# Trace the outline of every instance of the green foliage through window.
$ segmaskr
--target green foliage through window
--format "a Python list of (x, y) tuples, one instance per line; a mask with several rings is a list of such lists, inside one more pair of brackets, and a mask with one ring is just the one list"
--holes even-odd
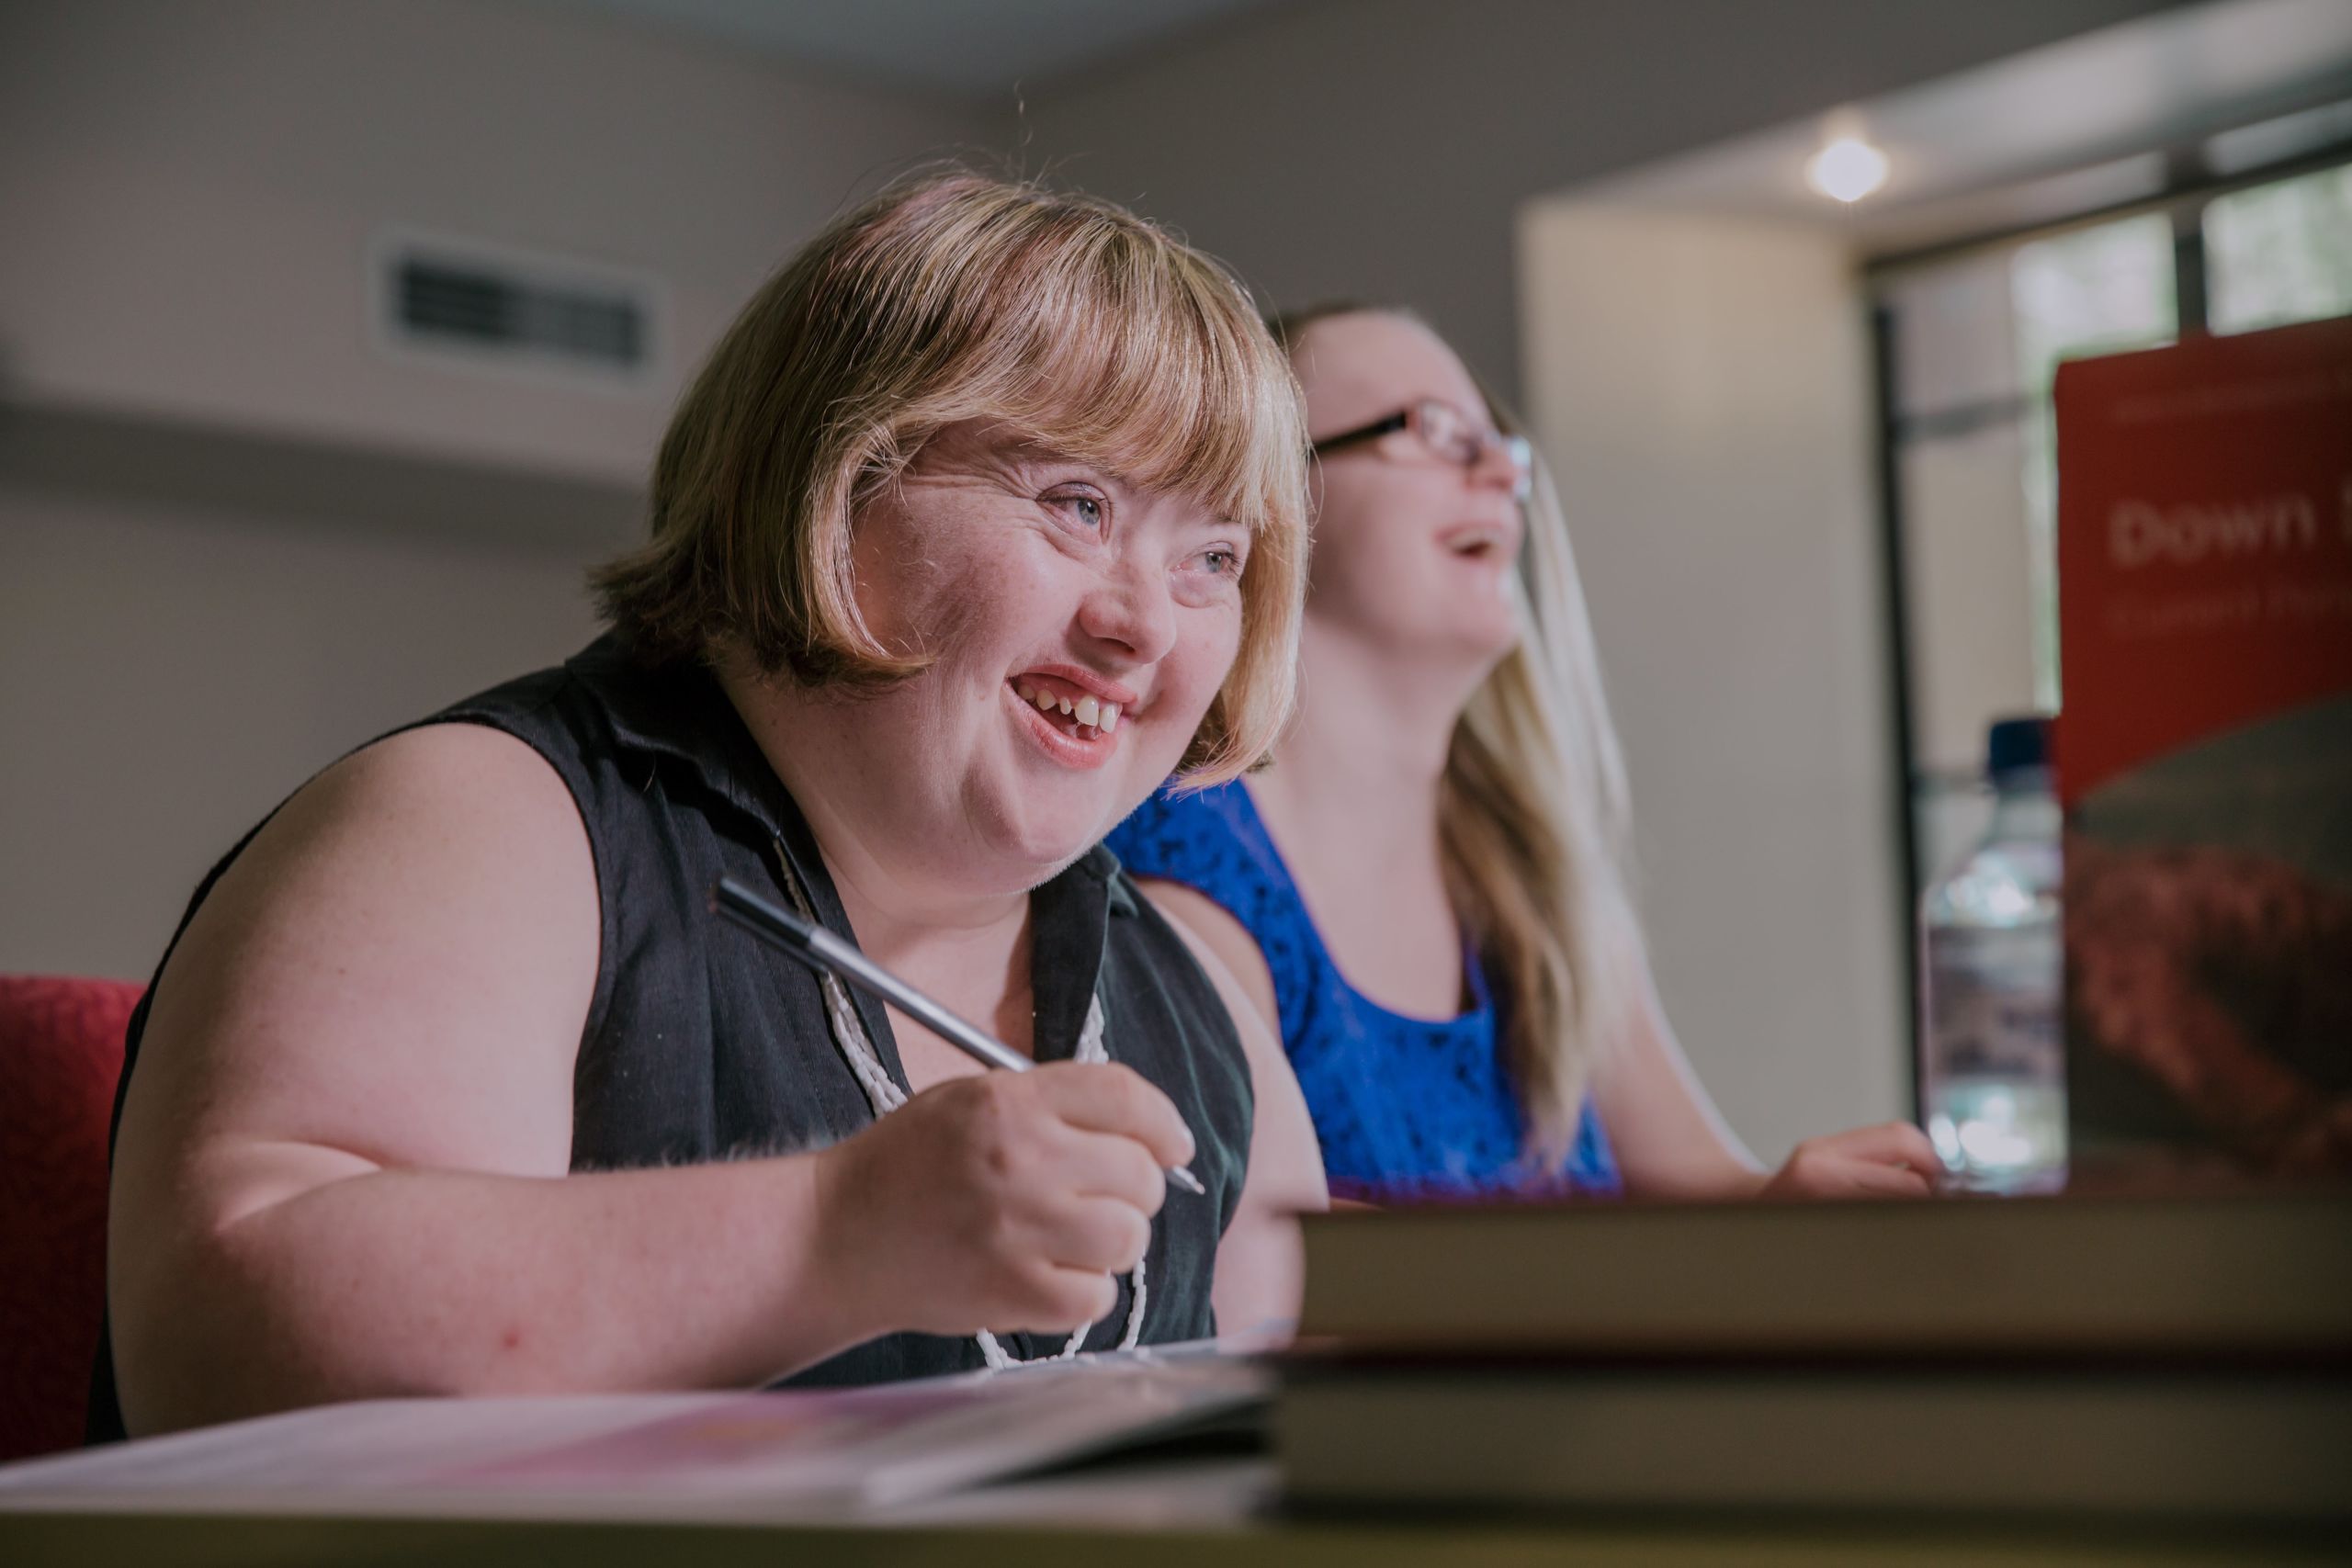
[(2204, 209), (2203, 228), (2209, 290), (2209, 324), (2216, 333), (2233, 333), (2352, 312), (2352, 164), (2294, 178), (2220, 196)]

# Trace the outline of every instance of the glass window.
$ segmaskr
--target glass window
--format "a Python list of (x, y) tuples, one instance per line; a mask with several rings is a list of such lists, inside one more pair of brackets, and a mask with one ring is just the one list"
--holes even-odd
[(2064, 359), (2155, 346), (2172, 341), (2178, 330), (2172, 220), (2165, 213), (2152, 213), (2074, 231), (2022, 245), (2012, 255), (2010, 266), (2012, 313), (2020, 390), (2030, 404), (2025, 423), (2022, 469), (2031, 573), (2035, 705), (2054, 712), (2060, 701), (2054, 530), (2056, 496), (2055, 431), (2050, 394), (2057, 366)]
[(2065, 358), (2168, 343), (2177, 333), (2172, 220), (2160, 212), (2075, 230), (1903, 274), (1883, 293), (1897, 333), (1896, 450), (1905, 581), (1900, 589), (1909, 651), (1910, 756), (1916, 880), (1924, 885), (1980, 832), (1988, 803), (1980, 781), (1985, 729), (1994, 717), (2056, 706), (2058, 681), (2054, 540), (2055, 468), (2050, 392), (2057, 365)]
[(2217, 333), (2233, 333), (2352, 312), (2352, 164), (2219, 197), (2205, 208), (2203, 224), (2211, 328)]

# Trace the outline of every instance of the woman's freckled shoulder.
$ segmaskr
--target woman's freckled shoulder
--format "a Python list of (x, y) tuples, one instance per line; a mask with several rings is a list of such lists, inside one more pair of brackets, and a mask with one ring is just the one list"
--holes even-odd
[(595, 908), (593, 854), (578, 807), (553, 765), (521, 739), (479, 725), (435, 724), (401, 732), (355, 751), (304, 785), (261, 829), (207, 906), (259, 914), (299, 889), (301, 907), (366, 903), (382, 919), (399, 908), (431, 913), (435, 926), (457, 918), (460, 908), (503, 909), (502, 919), (531, 911), (531, 924), (544, 931), (578, 922), (555, 919), (548, 898)]
[(574, 816), (569, 791), (552, 765), (524, 740), (485, 725), (438, 722), (404, 730), (360, 749), (325, 771), (294, 798), (313, 797), (321, 807), (429, 814), (454, 826), (470, 820), (509, 825), (558, 811), (557, 825)]

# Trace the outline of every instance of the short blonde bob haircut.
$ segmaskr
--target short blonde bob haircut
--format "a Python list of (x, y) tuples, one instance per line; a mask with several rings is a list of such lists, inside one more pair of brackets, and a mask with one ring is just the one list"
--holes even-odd
[(1186, 495), (1250, 531), (1238, 654), (1182, 762), (1188, 784), (1222, 783), (1262, 759), (1293, 705), (1307, 538), (1306, 441), (1296, 381), (1242, 287), (1216, 263), (1115, 204), (954, 170), (906, 180), (831, 224), (763, 286), (713, 350), (671, 421), (652, 476), (650, 544), (592, 575), (605, 615), (645, 659), (743, 655), (765, 675), (817, 686), (876, 689), (920, 671), (923, 658), (884, 647), (866, 626), (854, 594), (850, 542), (859, 507), (896, 479), (933, 434), (959, 422), (986, 421), (1141, 487)]

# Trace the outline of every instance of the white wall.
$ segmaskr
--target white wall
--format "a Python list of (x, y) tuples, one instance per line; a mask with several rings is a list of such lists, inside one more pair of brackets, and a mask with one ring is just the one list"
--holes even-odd
[[(782, 66), (607, 22), (463, 0), (80, 0), (0, 9), (0, 350), (12, 400), (113, 409), (637, 480), (684, 373), (765, 273), (854, 192), (903, 161), (979, 138), (978, 122), (919, 98), (836, 86)], [(666, 365), (634, 396), (550, 389), (546, 384), (400, 362), (372, 347), (364, 265), (372, 239), (394, 223), (650, 273), (668, 292), (675, 339)]]
[(1799, 1136), (1905, 1113), (1900, 948), (1906, 924), (1894, 886), (1892, 765), (1870, 434), (1872, 422), (1867, 345), (1852, 266), (1837, 234), (1775, 222), (1658, 214), (1556, 201), (1532, 205), (1521, 226), (1521, 299), (1531, 420), (1560, 479), (1632, 778), (1644, 904), (1667, 1008), (1704, 1083), (1757, 1153), (1777, 1160)]
[(96, 493), (0, 484), (0, 972), (88, 973), (145, 978), (199, 877), (236, 838), (311, 773), (370, 737), (505, 677), (560, 660), (594, 634), (580, 572), (609, 537), (569, 541), (388, 529), (325, 516), (252, 518)]
[[(989, 140), (975, 118), (909, 96), (832, 85), (783, 65), (539, 7), (434, 0), (208, 0), (201, 5), (81, 1), (0, 6), (0, 972), (58, 970), (144, 976), (201, 871), (312, 769), (386, 727), (571, 651), (593, 630), (581, 569), (617, 547), (679, 378), (763, 274), (847, 199), (909, 160)], [(369, 344), (363, 263), (369, 239), (393, 222), (655, 274), (672, 302), (673, 355), (634, 397), (444, 370), (380, 357)]]

